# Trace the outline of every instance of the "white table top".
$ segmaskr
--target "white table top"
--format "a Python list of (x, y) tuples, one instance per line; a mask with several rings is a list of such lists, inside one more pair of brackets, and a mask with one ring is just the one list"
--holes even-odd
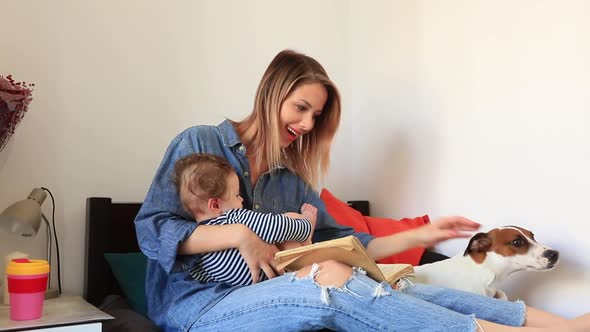
[(81, 296), (70, 296), (62, 294), (60, 297), (44, 301), (43, 314), (39, 319), (24, 321), (16, 321), (10, 320), (10, 307), (5, 305), (0, 305), (0, 331), (6, 331), (30, 328), (35, 328), (82, 324), (107, 320), (114, 319), (113, 317), (101, 311), (97, 308), (87, 302)]

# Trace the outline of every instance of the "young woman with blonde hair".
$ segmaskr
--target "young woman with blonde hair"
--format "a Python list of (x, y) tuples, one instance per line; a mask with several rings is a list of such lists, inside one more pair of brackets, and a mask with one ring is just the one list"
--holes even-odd
[[(525, 306), (521, 301), (513, 302), (498, 300), (464, 292), (421, 285), (416, 285), (402, 292), (368, 278), (363, 271), (332, 261), (318, 262), (295, 273), (283, 274), (275, 269), (272, 260), (277, 248), (263, 241), (244, 225), (196, 225), (183, 209), (171, 177), (175, 161), (191, 153), (211, 153), (224, 157), (231, 163), (239, 178), (244, 207), (255, 211), (278, 213), (298, 211), (305, 202), (318, 208), (314, 242), (355, 234), (375, 260), (418, 246), (430, 246), (451, 238), (470, 236), (464, 232), (476, 230), (480, 225), (462, 217), (446, 217), (414, 230), (379, 238), (338, 225), (328, 214), (314, 187), (328, 168), (331, 142), (337, 130), (340, 118), (340, 98), (338, 90), (319, 63), (311, 57), (286, 49), (275, 57), (264, 74), (258, 88), (252, 113), (244, 121), (234, 122), (226, 120), (217, 126), (195, 126), (179, 134), (169, 146), (135, 222), (138, 240), (143, 253), (148, 257), (147, 294), (149, 317), (164, 331), (288, 330), (292, 331), (329, 329), (343, 331), (497, 331), (557, 329), (575, 331), (590, 328), (590, 316), (569, 320)], [(255, 284), (243, 287), (234, 287), (223, 283), (194, 281), (186, 268), (198, 263), (198, 254), (222, 250), (237, 248), (247, 264)], [(256, 284), (263, 273), (270, 279)]]

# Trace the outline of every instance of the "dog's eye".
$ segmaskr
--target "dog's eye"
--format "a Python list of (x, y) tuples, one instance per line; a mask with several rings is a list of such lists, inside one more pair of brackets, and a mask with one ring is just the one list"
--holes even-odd
[(512, 241), (512, 245), (518, 248), (523, 246), (524, 244), (524, 242), (522, 238), (517, 238)]

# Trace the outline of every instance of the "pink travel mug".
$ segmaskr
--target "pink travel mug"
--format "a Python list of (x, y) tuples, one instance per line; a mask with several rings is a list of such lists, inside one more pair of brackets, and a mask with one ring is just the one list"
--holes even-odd
[(29, 320), (41, 318), (48, 277), (50, 269), (47, 260), (14, 259), (8, 265), (6, 269), (7, 283), (10, 301), (10, 320)]

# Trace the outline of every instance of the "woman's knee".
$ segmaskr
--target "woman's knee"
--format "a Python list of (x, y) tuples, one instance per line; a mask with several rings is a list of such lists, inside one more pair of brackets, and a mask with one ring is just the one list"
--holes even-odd
[(327, 286), (342, 287), (351, 276), (352, 274), (352, 268), (334, 260), (328, 260), (313, 265), (307, 266), (297, 271), (296, 276), (303, 278), (311, 274), (312, 274), (315, 281), (322, 286)]

